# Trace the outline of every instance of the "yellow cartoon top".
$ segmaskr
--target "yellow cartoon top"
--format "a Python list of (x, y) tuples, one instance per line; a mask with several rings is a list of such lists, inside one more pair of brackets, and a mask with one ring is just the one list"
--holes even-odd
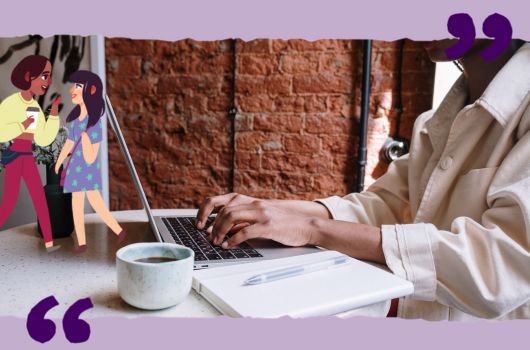
[[(29, 101), (25, 100), (20, 93), (15, 93), (4, 99), (0, 105), (0, 142), (6, 142), (14, 139), (23, 133), (29, 133), (34, 134), (34, 140), (37, 145), (42, 146), (46, 146), (52, 143), (55, 139), (59, 130), (60, 122), (59, 116), (50, 116), (46, 119), (38, 103), (33, 98)], [(27, 112), (27, 107), (33, 107), (29, 109), (35, 110), (36, 117), (34, 121), (26, 130), (22, 124), (28, 117)]]

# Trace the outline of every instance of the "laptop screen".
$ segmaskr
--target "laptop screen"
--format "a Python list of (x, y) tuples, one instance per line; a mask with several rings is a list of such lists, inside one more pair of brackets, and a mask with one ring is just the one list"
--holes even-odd
[(105, 94), (105, 102), (107, 109), (110, 124), (118, 140), (119, 145), (126, 162), (128, 168), (141, 201), (147, 214), (150, 225), (158, 241), (162, 241), (160, 233), (155, 224), (151, 210), (144, 191), (127, 146), (110, 101), (109, 97)]

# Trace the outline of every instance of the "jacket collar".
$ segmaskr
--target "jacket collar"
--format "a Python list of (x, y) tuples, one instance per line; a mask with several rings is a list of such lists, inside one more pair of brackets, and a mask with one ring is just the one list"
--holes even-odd
[(433, 114), (425, 123), (420, 132), (428, 135), (434, 150), (442, 150), (447, 139), (450, 127), (459, 111), (464, 108), (468, 93), (466, 80), (464, 75), (462, 74), (453, 85), (444, 98), (437, 109), (433, 110)]
[(477, 102), (480, 105), (485, 109), (504, 127), (510, 118), (521, 104), (530, 90), (530, 43), (525, 43), (510, 59), (496, 75)]
[[(497, 74), (489, 84), (484, 92), (474, 104), (469, 106), (478, 105), (483, 108), (504, 127), (520, 105), (530, 90), (530, 42), (522, 45)], [(464, 74), (461, 74), (442, 101), (439, 107), (433, 111), (432, 117), (425, 123), (424, 127), (421, 131), (430, 135), (433, 145), (436, 146), (444, 142), (447, 135), (443, 134), (440, 130), (446, 129), (447, 123), (452, 123), (455, 117), (461, 109), (465, 107), (468, 94), (468, 86)]]

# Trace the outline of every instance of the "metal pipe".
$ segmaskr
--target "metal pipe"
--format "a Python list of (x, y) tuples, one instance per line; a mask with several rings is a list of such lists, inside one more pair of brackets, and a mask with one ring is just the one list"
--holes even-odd
[(230, 143), (230, 157), (229, 192), (234, 192), (235, 188), (235, 177), (236, 155), (236, 118), (237, 114), (236, 95), (236, 69), (237, 71), (236, 48), (237, 42), (235, 38), (230, 40), (232, 54), (231, 61), (231, 73), (232, 77), (230, 88), (230, 106), (228, 111), (228, 115), (230, 123), (229, 133)]
[(397, 73), (396, 102), (395, 108), (396, 110), (396, 128), (394, 136), (394, 139), (400, 139), (401, 120), (402, 116), (403, 109), (402, 102), (402, 78), (404, 47), (405, 43), (405, 39), (402, 39), (399, 44)]
[(372, 40), (365, 40), (363, 48), (363, 60), (362, 83), (361, 108), (361, 114), (359, 136), (359, 142), (357, 163), (356, 192), (362, 192), (364, 188), (365, 169), (367, 158), (367, 137), (369, 113), (370, 91), (371, 58), (372, 50)]

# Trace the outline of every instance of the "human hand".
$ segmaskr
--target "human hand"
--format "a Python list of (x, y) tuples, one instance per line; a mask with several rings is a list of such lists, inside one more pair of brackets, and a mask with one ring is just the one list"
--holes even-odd
[(249, 204), (258, 199), (252, 197), (236, 193), (228, 193), (228, 194), (211, 197), (207, 198), (201, 205), (198, 212), (197, 217), (197, 223), (196, 225), (198, 229), (204, 229), (208, 217), (213, 213), (217, 212), (221, 209), (228, 206), (233, 206), (245, 204)]
[(58, 174), (60, 169), (61, 164), (58, 162), (55, 164), (55, 173)]
[(26, 130), (35, 120), (32, 117), (28, 117), (23, 123), (22, 121), (22, 124)]
[(52, 103), (51, 108), (50, 115), (57, 116), (59, 115), (59, 106), (61, 102), (61, 97), (59, 96), (57, 96)]
[[(263, 238), (270, 239), (288, 246), (303, 246), (311, 243), (312, 236), (315, 229), (312, 223), (313, 218), (298, 214), (293, 214), (288, 210), (274, 206), (270, 201), (254, 200), (251, 203), (231, 206), (226, 206), (221, 209), (217, 215), (213, 225), (209, 228), (210, 238), (214, 244), (219, 245), (226, 249), (231, 248), (249, 239), (256, 238)], [(234, 233), (228, 240), (224, 241), (225, 237), (229, 233)]]

